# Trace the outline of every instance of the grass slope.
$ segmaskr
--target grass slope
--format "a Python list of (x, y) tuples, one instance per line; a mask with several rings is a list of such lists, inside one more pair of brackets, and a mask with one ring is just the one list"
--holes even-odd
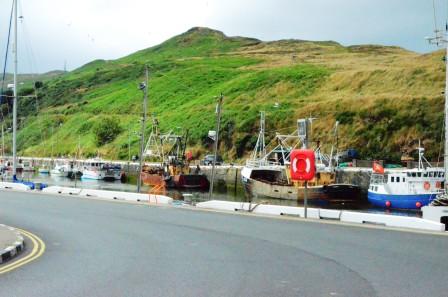
[[(293, 40), (262, 42), (255, 39), (226, 36), (220, 32), (205, 28), (194, 28), (159, 45), (113, 61), (96, 60), (76, 70), (45, 81), (44, 87), (39, 90), (39, 115), (36, 111), (34, 98), (21, 100), (20, 109), (21, 117), (18, 145), (22, 154), (37, 156), (50, 155), (53, 146), (53, 155), (74, 155), (80, 142), (83, 156), (101, 155), (110, 158), (127, 159), (129, 138), (132, 154), (137, 154), (139, 123), (142, 111), (142, 93), (137, 87), (144, 77), (144, 64), (150, 68), (149, 113), (158, 116), (162, 131), (190, 129), (190, 143), (196, 155), (204, 153), (207, 131), (214, 129), (216, 97), (222, 92), (225, 96), (223, 118), (221, 152), (227, 159), (241, 159), (256, 142), (259, 110), (266, 111), (268, 138), (272, 138), (276, 131), (293, 132), (296, 119), (310, 116), (319, 118), (313, 124), (314, 139), (329, 145), (331, 128), (336, 120), (340, 121), (339, 141), (341, 148), (356, 147), (364, 157), (398, 159), (404, 151), (410, 151), (421, 138), (430, 158), (438, 158), (443, 117), (444, 66), (441, 52), (422, 55), (399, 48), (371, 45), (344, 47), (334, 42), (316, 42)], [(98, 147), (95, 138), (95, 128), (107, 118), (118, 122), (121, 132), (110, 142)], [(147, 132), (152, 128), (149, 120)]]

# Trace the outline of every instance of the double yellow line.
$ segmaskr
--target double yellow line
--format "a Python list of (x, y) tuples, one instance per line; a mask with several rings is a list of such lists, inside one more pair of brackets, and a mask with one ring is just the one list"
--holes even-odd
[(21, 234), (29, 238), (31, 241), (33, 245), (33, 249), (32, 250), (29, 254), (22, 258), (9, 264), (2, 267), (0, 265), (0, 275), (8, 272), (18, 268), (26, 264), (35, 260), (40, 257), (44, 253), (45, 249), (45, 243), (37, 236), (27, 231), (21, 229), (15, 228), (19, 230)]

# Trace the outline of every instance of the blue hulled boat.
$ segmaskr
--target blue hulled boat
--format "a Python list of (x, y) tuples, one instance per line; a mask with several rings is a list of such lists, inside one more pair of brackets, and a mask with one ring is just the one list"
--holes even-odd
[[(429, 167), (430, 165), (423, 156), (424, 149), (419, 147), (419, 164), (418, 168), (410, 169), (393, 169), (385, 171), (375, 167), (372, 174), (368, 191), (368, 199), (371, 204), (378, 207), (408, 209), (418, 209), (429, 204), (439, 194), (443, 192), (444, 186), (444, 168)], [(423, 165), (423, 159), (427, 163)]]

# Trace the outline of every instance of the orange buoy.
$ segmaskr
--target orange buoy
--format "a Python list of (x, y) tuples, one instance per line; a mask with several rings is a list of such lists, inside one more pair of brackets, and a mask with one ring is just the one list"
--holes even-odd
[(428, 191), (430, 188), (430, 183), (426, 181), (425, 181), (423, 186), (426, 191)]
[(417, 208), (421, 208), (422, 205), (421, 202), (416, 202), (416, 204), (415, 204)]
[(442, 182), (438, 181), (436, 183), (436, 188), (441, 188), (441, 183)]
[(386, 201), (385, 203), (386, 207), (389, 207), (387, 208), (391, 207), (391, 202), (390, 201)]

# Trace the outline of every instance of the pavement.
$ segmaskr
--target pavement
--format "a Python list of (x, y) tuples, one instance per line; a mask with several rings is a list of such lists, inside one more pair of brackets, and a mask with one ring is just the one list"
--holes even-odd
[(286, 218), (280, 219), (185, 209), (177, 207), (154, 207), (143, 204), (93, 200), (84, 198), (13, 192), (0, 192), (0, 216), (4, 223), (29, 231), (43, 240), (46, 246), (45, 253), (38, 259), (0, 276), (0, 296), (14, 297), (39, 296), (234, 296), (373, 296), (410, 297), (417, 296), (446, 297), (448, 289), (448, 265), (447, 256), (448, 236), (425, 234), (300, 221)]
[(24, 250), (24, 239), (19, 231), (11, 227), (1, 224), (0, 225), (0, 264), (4, 263), (10, 260), (19, 254)]

